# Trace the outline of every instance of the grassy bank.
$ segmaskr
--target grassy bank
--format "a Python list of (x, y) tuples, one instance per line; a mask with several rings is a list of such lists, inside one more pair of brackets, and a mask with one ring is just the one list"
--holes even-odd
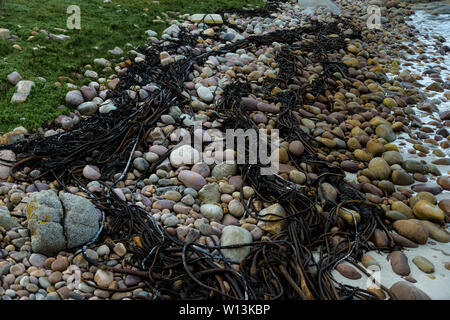
[[(179, 18), (170, 11), (191, 14), (195, 13), (212, 12), (219, 8), (237, 8), (262, 5), (262, 0), (160, 0), (158, 5), (151, 0), (114, 0), (110, 3), (105, 3), (101, 0), (88, 0), (84, 1), (68, 0), (2, 0), (3, 4), (0, 4), (0, 28), (10, 29), (11, 34), (19, 36), (13, 41), (0, 39), (0, 133), (4, 133), (18, 126), (23, 126), (29, 129), (38, 127), (46, 119), (51, 119), (65, 111), (56, 110), (57, 106), (64, 103), (64, 96), (67, 91), (64, 81), (61, 81), (62, 87), (58, 88), (55, 84), (60, 76), (67, 76), (78, 86), (88, 83), (89, 79), (78, 79), (76, 74), (82, 74), (85, 64), (93, 64), (94, 58), (105, 58), (113, 62), (117, 57), (107, 52), (117, 46), (126, 52), (136, 46), (147, 42), (146, 30), (151, 29), (159, 33), (169, 25), (168, 20)], [(26, 102), (22, 104), (14, 104), (9, 101), (16, 89), (6, 81), (6, 76), (13, 71), (18, 71), (24, 80), (33, 80), (36, 84)], [(79, 5), (81, 12), (81, 30), (68, 30), (66, 25), (69, 15), (66, 11), (69, 5)], [(47, 38), (42, 29), (50, 33), (67, 35), (71, 38), (61, 41)], [(102, 76), (109, 76), (97, 68), (93, 67)], [(42, 76), (46, 81), (42, 81), (37, 78)]]

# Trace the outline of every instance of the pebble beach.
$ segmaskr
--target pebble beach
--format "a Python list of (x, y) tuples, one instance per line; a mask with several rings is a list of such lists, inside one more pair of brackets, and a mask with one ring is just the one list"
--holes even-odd
[[(286, 96), (300, 96), (302, 102), (288, 110), (299, 135), (286, 135), (280, 129), (280, 141), (275, 152), (280, 165), (276, 174), (283, 187), (313, 199), (306, 221), (323, 224), (330, 240), (322, 245), (320, 236), (309, 243), (307, 237), (301, 238), (314, 263), (303, 264), (296, 289), (304, 299), (338, 299), (342, 294), (323, 293), (315, 287), (315, 281), (359, 288), (368, 295), (354, 295), (357, 300), (367, 297), (383, 300), (449, 300), (450, 254), (450, 6), (449, 1), (435, 2), (365, 0), (361, 1), (337, 0), (333, 1), (280, 1), (269, 14), (263, 11), (262, 16), (234, 13), (183, 15), (161, 34), (148, 30), (149, 43), (125, 53), (118, 51), (121, 61), (112, 66), (117, 74), (107, 78), (88, 69), (83, 76), (93, 79), (88, 85), (68, 91), (63, 103), (72, 110), (33, 131), (20, 127), (0, 137), (0, 296), (2, 300), (118, 300), (184, 298), (185, 278), (174, 279), (161, 270), (161, 283), (142, 267), (156, 253), (146, 246), (154, 240), (143, 233), (127, 235), (120, 219), (103, 199), (112, 197), (124, 207), (133, 207), (147, 215), (146, 224), (164, 232), (178, 244), (194, 243), (214, 257), (221, 256), (213, 265), (245, 274), (244, 262), (255, 255), (251, 244), (282, 240), (291, 229), (288, 225), (289, 215), (305, 208), (287, 208), (280, 198), (276, 199), (247, 181), (248, 176), (237, 163), (238, 151), (216, 146), (226, 128), (241, 126), (236, 117), (225, 122), (227, 109), (234, 102), (228, 88), (238, 81), (250, 92), (241, 99), (241, 109), (254, 128), (272, 130), (282, 127)], [(135, 144), (126, 142), (131, 157), (123, 156), (118, 166), (92, 162), (102, 152), (95, 150), (71, 163), (70, 180), (46, 174), (49, 167), (28, 158), (36, 149), (23, 147), (32, 139), (54, 139), (76, 133), (86, 120), (119, 115), (124, 101), (138, 110), (161, 88), (144, 70), (153, 64), (162, 70), (178, 62), (210, 53), (203, 62), (192, 64), (175, 103), (158, 115), (154, 126)], [(229, 52), (221, 50), (246, 39), (300, 27), (315, 25), (337, 25), (341, 34), (321, 34), (330, 46), (319, 60), (310, 42), (319, 41), (319, 35), (308, 35), (289, 44), (279, 41), (255, 43)], [(324, 177), (319, 162), (331, 166), (364, 201), (359, 204), (349, 202), (343, 189)], [(12, 99), (26, 99), (33, 84), (14, 72), (6, 79), (18, 89)], [(323, 270), (328, 283), (319, 281), (324, 246), (342, 254)], [(380, 8), (380, 28), (368, 29), (368, 5)], [(358, 225), (368, 219), (361, 203), (377, 215), (376, 221), (358, 231)], [(203, 146), (179, 145), (180, 136), (198, 137)], [(193, 45), (172, 46), (185, 36), (184, 29), (197, 38)], [(220, 291), (225, 295), (236, 294), (231, 281), (219, 281)], [(98, 57), (91, 63), (111, 66), (105, 58)], [(343, 47), (334, 48), (336, 38), (342, 39)], [(167, 50), (153, 52), (152, 47), (163, 48), (166, 43)], [(124, 210), (137, 225), (142, 222)], [(349, 251), (338, 251), (348, 241)], [(239, 246), (222, 250), (219, 246)], [(297, 66), (290, 72), (291, 62)]]

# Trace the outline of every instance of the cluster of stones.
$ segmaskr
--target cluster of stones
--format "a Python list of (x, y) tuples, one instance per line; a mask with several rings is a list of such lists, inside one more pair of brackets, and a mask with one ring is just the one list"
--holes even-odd
[[(415, 113), (414, 106), (424, 101), (417, 84), (418, 76), (400, 70), (398, 62), (386, 48), (391, 35), (386, 29), (381, 36), (384, 42), (377, 42), (374, 33), (363, 33), (370, 42), (346, 39), (347, 47), (331, 56), (348, 66), (348, 78), (338, 72), (326, 82), (340, 86), (339, 90), (315, 96), (309, 93), (304, 96), (305, 106), (293, 112), (299, 128), (317, 140), (319, 158), (342, 168), (353, 181), (352, 185), (385, 211), (387, 225), (391, 226), (389, 235), (401, 247), (415, 248), (431, 239), (441, 242), (450, 242), (450, 236), (444, 227), (450, 216), (450, 199), (436, 199), (450, 189), (450, 176), (443, 176), (439, 167), (450, 165), (448, 154), (450, 112), (444, 112), (434, 121), (425, 124)], [(261, 46), (209, 57), (203, 65), (196, 65), (184, 85), (183, 95), (190, 100), (189, 104), (170, 107), (147, 137), (148, 149), (137, 149), (134, 153), (130, 170), (112, 190), (121, 200), (138, 205), (148, 211), (168, 232), (183, 242), (193, 242), (213, 246), (218, 242), (222, 245), (245, 244), (261, 240), (286, 228), (287, 221), (259, 221), (252, 216), (265, 216), (267, 220), (286, 216), (286, 210), (278, 203), (266, 203), (253, 198), (251, 209), (244, 207), (255, 192), (251, 187), (244, 185), (236, 166), (237, 152), (220, 145), (221, 122), (213, 119), (214, 104), (221, 99), (225, 86), (235, 79), (245, 80), (253, 86), (261, 86), (264, 78), (277, 78), (279, 67), (275, 59), (283, 45), (275, 43), (269, 46)], [(0, 261), (4, 297), (37, 299), (45, 297), (82, 299), (128, 298), (139, 294), (151, 295), (141, 289), (119, 294), (89, 287), (86, 281), (93, 280), (99, 287), (120, 289), (139, 284), (140, 279), (130, 276), (124, 277), (89, 266), (80, 254), (69, 253), (70, 248), (88, 241), (97, 230), (93, 226), (80, 243), (71, 244), (61, 204), (72, 195), (88, 196), (76, 186), (66, 186), (70, 194), (46, 196), (55, 202), (47, 205), (53, 214), (46, 219), (47, 209), (33, 219), (36, 210), (32, 192), (61, 188), (58, 182), (37, 181), (33, 184), (16, 184), (10, 176), (9, 167), (0, 162), (0, 178), (9, 181), (0, 183), (3, 200), (2, 241), (10, 244), (0, 253), (8, 259)], [(297, 13), (311, 14), (298, 3), (285, 3), (281, 13), (274, 13), (272, 18), (227, 16), (229, 23), (225, 26), (221, 17), (191, 17), (183, 22), (173, 24), (164, 31), (160, 40), (151, 29), (147, 33), (153, 43), (164, 44), (165, 40), (177, 39), (181, 25), (193, 34), (204, 35), (193, 50), (198, 55), (252, 35), (304, 25)], [(83, 117), (110, 112), (118, 108), (107, 97), (108, 90), (114, 90), (131, 64), (144, 62), (146, 56), (131, 50), (134, 59), (125, 58), (113, 69), (117, 72), (107, 79), (99, 76), (90, 66), (85, 66), (85, 77), (92, 78), (92, 82), (80, 88), (72, 87), (66, 96), (66, 104), (77, 109), (68, 116), (59, 116), (54, 122), (62, 128), (45, 132), (46, 136), (72, 129)], [(300, 170), (290, 164), (290, 158), (303, 156), (304, 147), (301, 141), (281, 141), (276, 151), (280, 161), (280, 176), (298, 186), (310, 185), (318, 176), (309, 164), (301, 163)], [(282, 103), (270, 103), (253, 94), (241, 100), (259, 128), (274, 129)], [(88, 250), (89, 258), (114, 266), (127, 255), (125, 245), (110, 243)], [(299, 84), (310, 82), (322, 73), (323, 67), (297, 52), (301, 67), (296, 79)], [(90, 164), (83, 167), (82, 176), (90, 181), (87, 186), (90, 192), (105, 190), (108, 185), (97, 166)], [(412, 11), (398, 1), (390, 1), (386, 13), (392, 23), (399, 23)], [(409, 280), (408, 261), (400, 250), (389, 255), (393, 271)], [(393, 285), (391, 289), (402, 298), (423, 298), (427, 295), (405, 281)], [(192, 133), (204, 143), (200, 149), (186, 145), (178, 146), (179, 138), (190, 134), (188, 130), (177, 126), (193, 127), (198, 120), (203, 126)], [(133, 86), (126, 91), (131, 99), (141, 102), (158, 87), (149, 82), (146, 86)], [(40, 240), (54, 221), (52, 217), (56, 219), (54, 226), (62, 236), (59, 242), (49, 239), (48, 243), (59, 247), (43, 252)], [(339, 226), (352, 225), (360, 219), (358, 212), (343, 208), (336, 219)], [(223, 250), (224, 257), (239, 263), (251, 250), (247, 247)], [(317, 188), (322, 199), (335, 201), (340, 191), (325, 183)], [(388, 234), (381, 230), (376, 230), (371, 240), (378, 249), (390, 246)], [(160, 53), (161, 66), (186, 58), (181, 47), (176, 54)], [(343, 262), (335, 268), (349, 279), (358, 279), (362, 274)], [(341, 14), (363, 16), (366, 11), (342, 0)], [(413, 261), (423, 272), (433, 272), (433, 263), (418, 255)], [(330, 21), (332, 8), (315, 10), (319, 21)], [(407, 143), (414, 145), (407, 153), (421, 157), (421, 161), (406, 158), (399, 148)], [(27, 213), (28, 220), (20, 226), (8, 212)], [(169, 151), (171, 156), (158, 164), (150, 176), (143, 176), (147, 169)], [(447, 90), (449, 86), (436, 76), (436, 84), (427, 90)], [(94, 64), (111, 71), (111, 63), (104, 59), (95, 59)], [(14, 152), (0, 150), (0, 159), (15, 160)], [(366, 254), (361, 261), (367, 269), (377, 261)], [(37, 178), (39, 171), (25, 168), (24, 173)], [(440, 158), (432, 163), (425, 161), (430, 154)], [(38, 222), (49, 222), (42, 231), (38, 231)], [(10, 139), (24, 134), (19, 127)], [(124, 52), (116, 47), (111, 53), (120, 55)], [(379, 289), (373, 289), (382, 299), (384, 294)], [(219, 35), (220, 43), (213, 40), (211, 35)], [(386, 73), (396, 74), (395, 79), (388, 79)], [(435, 110), (430, 106), (422, 109), (431, 113)], [(273, 95), (286, 89), (274, 88)], [(16, 239), (23, 239), (23, 243), (13, 244)], [(195, 110), (194, 116), (183, 110)], [(52, 267), (58, 260), (62, 266)], [(404, 132), (412, 135), (404, 139)], [(120, 171), (112, 179), (120, 177)]]
[[(16, 71), (14, 71), (7, 75), (7, 81), (11, 84), (16, 87), (15, 93), (13, 95), (11, 99), (11, 103), (24, 103), (31, 92), (33, 86), (35, 86), (35, 82), (30, 80), (22, 80), (22, 76)], [(26, 40), (31, 40), (40, 34), (44, 34), (46, 39), (56, 40), (59, 41), (63, 41), (70, 38), (70, 36), (62, 34), (55, 34), (51, 33), (46, 30), (35, 27), (31, 34)], [(19, 37), (17, 35), (11, 34), (10, 30), (4, 28), (0, 28), (0, 39), (10, 40), (13, 41)], [(14, 49), (22, 50), (22, 48), (17, 44), (13, 44)], [(46, 79), (41, 77), (36, 77), (41, 81), (46, 81)], [(55, 28), (63, 32), (67, 31), (63, 29)]]
[[(79, 251), (73, 252), (60, 251), (57, 255), (47, 256), (43, 254), (33, 252), (29, 232), (25, 227), (16, 226), (7, 231), (4, 227), (0, 227), (0, 237), (1, 241), (9, 244), (0, 250), (0, 275), (1, 279), (0, 294), (2, 300), (60, 300), (64, 299), (75, 300), (87, 299), (92, 300), (106, 299), (119, 300), (140, 296), (151, 298), (153, 294), (137, 287), (145, 285), (140, 278), (130, 275), (126, 276), (99, 269), (94, 266), (90, 266)], [(86, 254), (91, 260), (121, 269), (120, 260), (129, 258), (130, 255), (122, 243), (108, 243), (87, 249)], [(130, 291), (123, 290), (130, 287)]]
[(22, 80), (22, 76), (16, 71), (14, 71), (6, 76), (9, 83), (15, 86), (16, 86), (16, 90), (11, 99), (11, 102), (16, 103), (21, 103), (25, 102), (30, 93), (32, 88), (35, 84), (33, 81), (29, 80)]

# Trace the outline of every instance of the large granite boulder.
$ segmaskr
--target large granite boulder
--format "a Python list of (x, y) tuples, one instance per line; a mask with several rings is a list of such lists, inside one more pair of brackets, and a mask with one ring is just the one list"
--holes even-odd
[(60, 201), (56, 193), (52, 190), (43, 190), (45, 191), (36, 192), (30, 195), (27, 205), (26, 211), (28, 222), (28, 228), (30, 229), (31, 233), (32, 250), (37, 253), (41, 253), (49, 256), (54, 255), (66, 248), (66, 242), (62, 225), (61, 225), (63, 218), (63, 209)]
[(32, 235), (31, 239), (33, 252), (40, 253), (49, 256), (54, 255), (61, 251), (79, 247), (93, 238), (99, 228), (98, 217), (95, 207), (89, 200), (79, 196), (67, 193), (63, 193), (59, 196), (52, 190), (46, 190), (31, 194), (26, 207), (26, 212), (28, 220), (28, 226)]
[(64, 225), (67, 242), (66, 245), (68, 249), (80, 246), (92, 239), (99, 228), (98, 217), (95, 206), (88, 200), (82, 197), (68, 193), (63, 193), (60, 197), (64, 207), (65, 213)]

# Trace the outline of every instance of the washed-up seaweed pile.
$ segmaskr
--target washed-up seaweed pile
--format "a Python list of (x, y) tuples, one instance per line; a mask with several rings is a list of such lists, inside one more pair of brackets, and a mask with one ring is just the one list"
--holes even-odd
[[(14, 167), (12, 175), (18, 180), (33, 181), (19, 170), (25, 166), (40, 170), (43, 174), (35, 179), (56, 179), (62, 187), (74, 183), (88, 194), (93, 202), (108, 218), (97, 237), (83, 247), (84, 256), (90, 263), (107, 270), (140, 276), (154, 293), (154, 299), (349, 299), (376, 299), (375, 295), (365, 290), (340, 284), (333, 279), (331, 272), (337, 263), (347, 260), (353, 262), (371, 247), (368, 241), (376, 227), (387, 230), (382, 221), (382, 210), (366, 203), (364, 195), (354, 189), (344, 181), (341, 169), (317, 157), (316, 141), (298, 127), (293, 111), (304, 107), (303, 97), (307, 92), (316, 96), (337, 90), (339, 84), (331, 79), (336, 71), (346, 77), (346, 67), (339, 61), (329, 61), (328, 54), (345, 47), (343, 30), (353, 29), (352, 37), (362, 36), (356, 26), (340, 18), (328, 25), (313, 20), (308, 26), (250, 37), (200, 55), (193, 55), (192, 48), (197, 39), (185, 30), (180, 33), (179, 40), (167, 46), (155, 45), (143, 49), (146, 60), (140, 63), (129, 63), (128, 72), (120, 77), (119, 86), (108, 95), (119, 109), (105, 115), (95, 115), (83, 120), (71, 131), (45, 138), (28, 139), (2, 148), (14, 150), (19, 160)], [(284, 45), (276, 58), (280, 71), (277, 78), (267, 78), (259, 89), (253, 89), (250, 85), (236, 81), (226, 87), (222, 99), (216, 106), (216, 117), (223, 123), (223, 128), (256, 128), (241, 98), (253, 94), (270, 101), (282, 103), (276, 127), (285, 141), (301, 140), (305, 147), (305, 152), (301, 157), (290, 156), (290, 163), (300, 169), (300, 163), (304, 162), (313, 168), (318, 178), (300, 189), (279, 175), (261, 176), (258, 165), (249, 164), (238, 166), (244, 182), (255, 190), (254, 199), (283, 205), (287, 213), (287, 228), (283, 232), (250, 244), (224, 247), (181, 242), (157, 223), (149, 212), (136, 205), (124, 202), (111, 190), (128, 172), (135, 149), (148, 149), (146, 138), (162, 115), (173, 105), (185, 105), (187, 98), (182, 95), (183, 85), (194, 65), (203, 63), (210, 55), (218, 55), (251, 46), (271, 45), (274, 41)], [(85, 253), (86, 247), (95, 241), (124, 241), (133, 255), (127, 265), (137, 267), (139, 271), (109, 267), (90, 260)], [(85, 164), (93, 164), (99, 167), (108, 187), (103, 193), (90, 193), (80, 172)], [(297, 69), (303, 67), (307, 59), (322, 63), (323, 73), (311, 83), (299, 83), (296, 79)], [(220, 249), (237, 247), (250, 246), (251, 252), (238, 268), (224, 258)], [(125, 90), (135, 85), (143, 86), (153, 82), (157, 88), (144, 100), (131, 100)], [(360, 212), (361, 220), (353, 226), (344, 225), (337, 216), (342, 207)], [(185, 58), (163, 67), (159, 61), (159, 52), (164, 51), (174, 52), (183, 47)], [(336, 199), (330, 199), (320, 194), (320, 186), (326, 182), (340, 190)], [(251, 210), (252, 200), (244, 203), (248, 214), (259, 220), (263, 219)], [(161, 157), (142, 176), (148, 176), (165, 157)], [(275, 94), (271, 93), (275, 86), (283, 90)], [(304, 57), (298, 54), (297, 50), (303, 51)], [(120, 177), (112, 179), (119, 171)]]
[[(266, 283), (270, 291), (260, 292), (264, 298), (288, 297), (295, 299), (337, 299), (348, 298), (355, 295), (359, 298), (368, 298), (372, 295), (364, 290), (342, 286), (336, 291), (330, 272), (336, 264), (347, 258), (359, 258), (363, 252), (369, 248), (367, 241), (378, 226), (383, 225), (381, 219), (383, 212), (377, 208), (366, 205), (364, 195), (354, 189), (343, 180), (344, 173), (339, 168), (317, 159), (313, 139), (299, 128), (292, 111), (304, 105), (301, 98), (307, 91), (317, 94), (322, 94), (327, 87), (323, 78), (316, 80), (322, 84), (319, 88), (313, 83), (295, 90), (284, 91), (273, 96), (269, 93), (272, 88), (269, 83), (280, 86), (284, 83), (287, 87), (294, 77), (299, 63), (290, 46), (285, 46), (277, 58), (281, 72), (276, 79), (266, 79), (262, 93), (252, 92), (269, 101), (282, 102), (283, 106), (279, 114), (277, 127), (280, 131), (280, 136), (287, 141), (299, 140), (303, 142), (306, 152), (302, 159), (290, 158), (291, 162), (300, 170), (301, 161), (313, 166), (318, 178), (310, 188), (298, 190), (295, 186), (278, 175), (261, 176), (257, 165), (240, 165), (244, 181), (256, 191), (258, 199), (268, 203), (280, 203), (286, 210), (289, 216), (278, 220), (289, 219), (289, 224), (287, 230), (274, 236), (272, 240), (275, 244), (254, 249), (241, 265), (241, 270), (247, 271), (252, 283)], [(224, 125), (229, 128), (256, 128), (240, 100), (250, 93), (244, 84), (237, 82), (226, 88), (223, 102), (216, 108), (224, 113)], [(356, 229), (343, 232), (331, 231), (336, 224), (336, 213), (344, 204), (348, 208), (356, 210), (360, 213), (364, 222), (357, 224)], [(324, 182), (330, 183), (342, 192), (337, 201), (329, 201), (322, 207), (330, 212), (318, 212), (316, 205), (320, 203), (319, 194), (314, 186), (319, 186)], [(320, 252), (320, 258), (317, 263), (312, 256), (313, 251)], [(335, 62), (335, 68), (346, 68), (339, 62)], [(340, 241), (333, 244), (333, 238), (337, 235)], [(322, 76), (329, 76), (326, 67)], [(265, 220), (255, 215), (251, 216), (258, 220)], [(324, 64), (329, 68), (332, 63), (328, 62)], [(289, 291), (284, 291), (287, 284)]]

